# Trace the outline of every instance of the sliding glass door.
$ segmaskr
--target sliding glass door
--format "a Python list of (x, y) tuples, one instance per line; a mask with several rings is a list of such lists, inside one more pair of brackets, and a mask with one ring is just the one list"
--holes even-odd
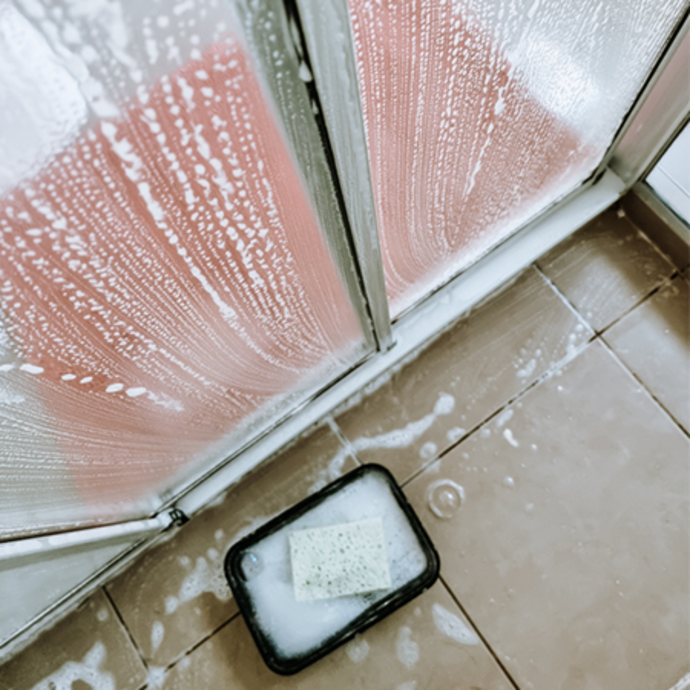
[[(391, 312), (395, 318), (476, 260), (540, 212), (582, 183), (598, 166), (659, 55), (689, 4), (684, 0), (599, 1), (516, 0), (346, 0), (352, 41), (387, 290)], [(344, 29), (333, 9), (326, 9), (316, 0), (300, 0), (313, 50), (324, 63), (341, 60), (340, 69), (345, 72), (344, 52), (333, 49)], [(333, 90), (334, 110), (348, 107), (340, 93)], [(348, 175), (343, 162), (341, 175)]]
[[(352, 258), (327, 241), (319, 214), (246, 44), (240, 17), (229, 4), (208, 0), (189, 2), (3, 2), (0, 10), (0, 538), (147, 515), (188, 480), (223, 459), (373, 350), (372, 339), (352, 274)], [(299, 143), (319, 163), (318, 130)], [(304, 84), (284, 69), (282, 78), (303, 89)], [(319, 209), (337, 203), (325, 189)], [(282, 47), (274, 34), (276, 69)], [(263, 16), (264, 30), (269, 35), (271, 16)], [(345, 234), (331, 223), (328, 232)]]
[(684, 0), (594, 1), (508, 0), (0, 0), (0, 540), (150, 515), (370, 355), (391, 345), (391, 322), (591, 177), (689, 4)]

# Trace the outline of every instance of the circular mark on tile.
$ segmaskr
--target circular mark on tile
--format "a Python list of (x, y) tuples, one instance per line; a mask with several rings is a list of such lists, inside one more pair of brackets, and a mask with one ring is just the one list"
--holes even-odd
[(465, 499), (465, 493), (464, 488), (455, 482), (449, 479), (441, 479), (430, 484), (427, 490), (427, 501), (430, 509), (439, 519), (451, 519), (456, 513)]
[(242, 556), (241, 564), (241, 570), (243, 575), (246, 580), (251, 580), (260, 574), (263, 569), (263, 563), (257, 554), (249, 552)]

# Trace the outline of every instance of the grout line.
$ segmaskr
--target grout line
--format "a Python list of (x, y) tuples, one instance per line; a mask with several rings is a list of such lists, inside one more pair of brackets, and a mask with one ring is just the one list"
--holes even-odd
[[(605, 339), (605, 334), (624, 318), (660, 291), (666, 288), (677, 278), (682, 275), (680, 269), (676, 269), (631, 307), (623, 312), (606, 326), (598, 331), (588, 324), (595, 334), (589, 341), (598, 340), (622, 367), (632, 376), (654, 401), (669, 417), (686, 437), (690, 435), (675, 417), (653, 393), (646, 384), (618, 355), (613, 348)], [(545, 275), (535, 263), (537, 269), (556, 292), (563, 300), (567, 304), (584, 320), (575, 307), (549, 277)], [(655, 245), (647, 238), (651, 245), (656, 249)]]
[[(585, 324), (593, 331), (596, 336), (600, 336), (630, 313), (640, 306), (656, 293), (671, 283), (682, 272), (675, 265), (669, 262), (671, 266), (674, 270), (667, 276), (662, 278), (657, 284), (646, 293), (636, 302), (622, 312), (606, 325), (599, 329), (595, 328), (579, 311), (566, 295), (562, 292), (555, 282), (547, 275), (536, 261), (533, 265), (547, 283), (561, 299), (578, 317)], [(652, 242), (644, 236), (657, 253), (661, 253)], [(635, 226), (640, 233), (644, 233)]]
[(604, 334), (614, 326), (661, 290), (669, 286), (673, 280), (677, 278), (681, 272), (677, 269), (669, 276), (661, 280), (660, 283), (653, 288), (632, 306), (627, 309), (605, 326), (596, 332), (600, 336)]
[(647, 394), (656, 404), (671, 420), (679, 429), (684, 436), (690, 438), (690, 432), (683, 427), (683, 426), (659, 399), (654, 394), (648, 387), (646, 383), (625, 363), (611, 345), (606, 341), (604, 337), (600, 337), (599, 340), (612, 357), (642, 388)]
[(145, 669), (148, 670), (149, 666), (145, 659), (142, 651), (125, 621), (114, 600), (104, 585), (101, 590), (114, 611), (116, 616), (125, 632)]
[(232, 622), (241, 615), (239, 609), (227, 620), (222, 623), (211, 632), (196, 642), (188, 648), (165, 667), (166, 672), (170, 670), (179, 663), (186, 657), (190, 655)]
[(342, 445), (358, 466), (363, 464), (359, 458), (356, 450), (354, 446), (337, 424), (331, 414), (326, 417), (325, 420), (329, 427), (339, 440)]
[[(173, 668), (174, 668), (182, 661), (233, 621), (242, 614), (238, 611), (227, 620), (222, 623), (211, 632), (196, 642), (176, 657), (166, 665), (162, 667), (157, 667), (163, 670), (164, 677), (168, 675)], [(154, 686), (149, 687), (150, 679), (148, 679), (136, 690), (154, 690)], [(147, 670), (151, 669), (150, 665), (144, 661)]]
[(556, 284), (544, 271), (539, 265), (537, 260), (533, 264), (533, 266), (538, 273), (564, 305), (570, 311), (588, 328), (596, 335), (597, 331), (591, 323), (585, 318), (571, 301), (560, 289)]
[(530, 391), (545, 381), (553, 377), (555, 373), (561, 370), (581, 355), (597, 337), (595, 332), (591, 337), (585, 341), (571, 354), (567, 354), (549, 367), (545, 371), (499, 407), (483, 418), (455, 442), (446, 447), (436, 456), (423, 464), (401, 483), (401, 488), (405, 487), (422, 474), (435, 463), (441, 460), (482, 427), (493, 420)]
[(502, 671), (515, 690), (520, 690), (519, 685), (509, 672), (477, 625), (460, 602), (458, 598), (447, 583), (442, 574), (439, 579), (446, 590), (460, 610), (484, 645), (496, 663)]
[[(162, 667), (166, 674), (183, 659), (194, 651), (236, 618), (241, 615), (239, 609), (225, 621), (211, 631), (185, 650), (184, 652)], [(114, 610), (116, 616), (138, 655), (145, 669), (149, 672), (153, 665), (147, 660), (126, 623), (120, 611), (112, 597), (105, 587), (101, 587), (102, 591)], [(139, 686), (138, 690), (146, 690), (150, 681), (147, 679), (143, 685)]]

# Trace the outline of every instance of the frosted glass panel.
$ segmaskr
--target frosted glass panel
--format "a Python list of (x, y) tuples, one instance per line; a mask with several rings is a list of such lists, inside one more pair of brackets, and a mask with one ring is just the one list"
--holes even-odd
[(596, 167), (686, 3), (681, 0), (655, 1), (547, 0), (348, 0), (349, 4), (388, 294), (396, 315), (461, 270), (550, 203), (576, 186)]
[(364, 356), (364, 337), (295, 166), (259, 84), (228, 3), (213, 1), (0, 1), (0, 493), (0, 537), (29, 531), (116, 519), (146, 513), (158, 504), (158, 494), (220, 458)]

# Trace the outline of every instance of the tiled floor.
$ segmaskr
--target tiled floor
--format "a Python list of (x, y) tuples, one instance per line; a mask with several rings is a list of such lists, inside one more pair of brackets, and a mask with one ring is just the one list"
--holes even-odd
[[(336, 415), (152, 551), (34, 645), (0, 669), (0, 687), (7, 690), (222, 689), (304, 688), (422, 690), (682, 690), (690, 688), (688, 499), (690, 483), (690, 365), (688, 277), (656, 250), (623, 213), (612, 210), (548, 254), (499, 294), (475, 310), (358, 405)], [(425, 594), (315, 665), (291, 678), (276, 676), (264, 667), (222, 576), (222, 559), (232, 541), (360, 462), (381, 462), (395, 474), (441, 552), (441, 580)], [(428, 508), (440, 481), (463, 486), (464, 498), (456, 512), (441, 520)]]

